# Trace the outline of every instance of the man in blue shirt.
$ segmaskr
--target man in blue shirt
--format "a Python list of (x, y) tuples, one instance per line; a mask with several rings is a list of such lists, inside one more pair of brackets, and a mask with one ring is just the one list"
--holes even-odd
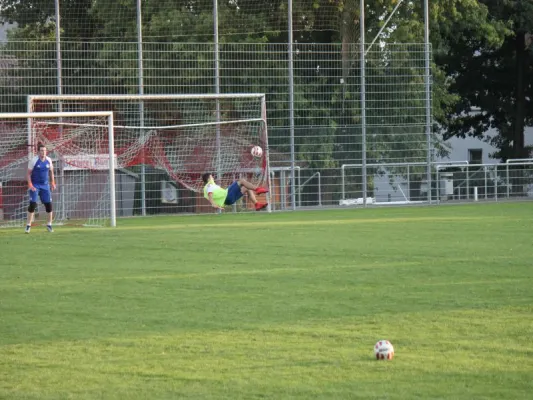
[(42, 144), (38, 144), (38, 155), (28, 162), (27, 179), (29, 190), (30, 201), (27, 216), (27, 222), (25, 232), (30, 234), (31, 225), (37, 204), (37, 196), (44, 205), (47, 213), (47, 228), (48, 232), (53, 232), (52, 225), (53, 214), (52, 207), (51, 190), (55, 190), (56, 187), (53, 168), (52, 161), (47, 155), (47, 148)]

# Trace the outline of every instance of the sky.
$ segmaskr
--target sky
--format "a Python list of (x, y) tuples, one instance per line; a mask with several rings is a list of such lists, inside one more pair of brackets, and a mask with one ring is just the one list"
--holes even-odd
[(0, 42), (2, 42), (6, 41), (6, 33), (7, 29), (8, 29), (13, 26), (10, 24), (0, 24)]

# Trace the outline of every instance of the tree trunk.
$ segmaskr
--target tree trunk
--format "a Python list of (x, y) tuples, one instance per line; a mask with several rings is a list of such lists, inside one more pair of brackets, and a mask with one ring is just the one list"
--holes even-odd
[(525, 147), (524, 135), (525, 119), (525, 109), (526, 105), (525, 90), (525, 72), (527, 67), (528, 57), (525, 41), (525, 32), (517, 32), (515, 43), (516, 47), (516, 89), (514, 128), (513, 136), (512, 155), (513, 158), (527, 158), (527, 153)]

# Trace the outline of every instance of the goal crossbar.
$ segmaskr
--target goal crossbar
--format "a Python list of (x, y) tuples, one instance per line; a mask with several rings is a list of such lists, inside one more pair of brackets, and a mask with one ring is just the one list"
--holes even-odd
[(102, 99), (119, 100), (166, 100), (170, 99), (181, 100), (194, 99), (198, 100), (221, 99), (238, 99), (255, 98), (260, 99), (265, 97), (265, 93), (241, 93), (237, 94), (169, 94), (147, 95), (143, 94), (123, 95), (27, 95), (29, 105), (35, 100), (98, 100)]
[(58, 118), (65, 117), (63, 118), (84, 117), (108, 117), (112, 122), (113, 116), (113, 111), (88, 111), (86, 112), (30, 112), (8, 113), (0, 113), (0, 118), (6, 119), (39, 118)]

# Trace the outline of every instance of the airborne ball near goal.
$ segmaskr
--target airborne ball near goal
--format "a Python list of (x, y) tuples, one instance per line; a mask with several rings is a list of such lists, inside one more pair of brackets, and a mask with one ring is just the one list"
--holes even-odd
[(394, 349), (392, 344), (387, 340), (380, 340), (375, 344), (374, 349), (375, 356), (377, 360), (392, 360), (394, 356)]
[(253, 157), (258, 158), (262, 157), (263, 153), (263, 151), (261, 147), (259, 146), (255, 146), (251, 148), (251, 153)]

